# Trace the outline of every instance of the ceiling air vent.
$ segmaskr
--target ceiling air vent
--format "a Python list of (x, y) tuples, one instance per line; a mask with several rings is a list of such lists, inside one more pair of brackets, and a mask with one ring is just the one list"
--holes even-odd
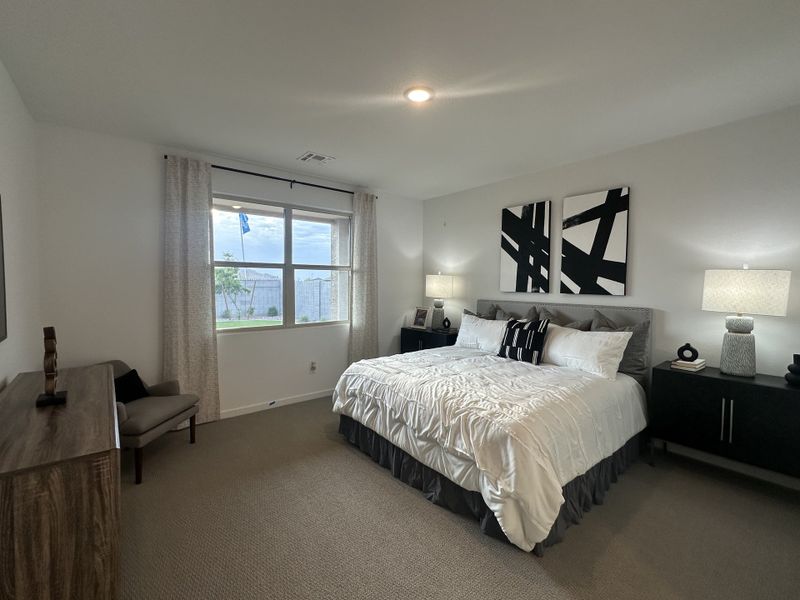
[(324, 155), (309, 151), (298, 157), (296, 159), (306, 163), (312, 164), (323, 165), (335, 159), (334, 157)]

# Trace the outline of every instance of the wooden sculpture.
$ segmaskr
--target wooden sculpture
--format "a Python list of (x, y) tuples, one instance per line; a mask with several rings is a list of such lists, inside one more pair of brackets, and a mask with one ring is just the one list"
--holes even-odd
[(65, 404), (67, 397), (67, 391), (56, 392), (57, 378), (57, 361), (56, 336), (54, 327), (43, 327), (44, 341), (44, 347), (45, 351), (43, 364), (45, 377), (45, 388), (44, 393), (38, 396), (36, 403), (37, 407)]

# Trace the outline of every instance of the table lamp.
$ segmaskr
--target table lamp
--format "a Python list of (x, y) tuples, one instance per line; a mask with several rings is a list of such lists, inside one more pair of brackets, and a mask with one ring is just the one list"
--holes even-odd
[(445, 317), (443, 308), (444, 304), (444, 299), (452, 297), (453, 293), (453, 277), (448, 275), (439, 274), (426, 274), (426, 296), (434, 299), (434, 305), (431, 328), (435, 329), (439, 329), (443, 328), (443, 322)]
[(753, 334), (754, 320), (751, 316), (744, 316), (744, 313), (774, 316), (786, 316), (791, 272), (784, 270), (749, 270), (746, 265), (743, 269), (706, 270), (703, 291), (702, 310), (732, 313), (737, 313), (726, 317), (726, 327), (727, 331), (724, 335), (721, 354), (720, 371), (727, 374), (752, 378), (756, 374), (755, 353), (755, 342)]

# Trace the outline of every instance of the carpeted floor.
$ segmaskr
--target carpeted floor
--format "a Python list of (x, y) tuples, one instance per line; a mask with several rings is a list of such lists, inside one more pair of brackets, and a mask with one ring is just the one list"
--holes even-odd
[(132, 453), (123, 452), (121, 598), (143, 600), (215, 599), (234, 600), (299, 598), (312, 599), (566, 599), (795, 598), (800, 597), (800, 494), (678, 458), (661, 459), (655, 468), (637, 462), (610, 491), (605, 505), (596, 507), (541, 559), (481, 534), (476, 523), (433, 505), (338, 436), (329, 400), (318, 400), (199, 426), (197, 445), (188, 445), (188, 432), (171, 433), (145, 449), (144, 484), (132, 485)]

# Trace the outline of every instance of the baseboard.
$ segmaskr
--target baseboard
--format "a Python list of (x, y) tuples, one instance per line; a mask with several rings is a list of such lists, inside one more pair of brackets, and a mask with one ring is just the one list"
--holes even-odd
[[(724, 457), (709, 454), (668, 441), (668, 452), (676, 454), (751, 477), (788, 488), (800, 491), (800, 479), (791, 476), (731, 460)], [(664, 441), (654, 438), (655, 447), (663, 448)]]
[(220, 417), (223, 419), (235, 417), (261, 411), (297, 403), (331, 396), (333, 392), (333, 388), (326, 390), (322, 390), (300, 395), (265, 401), (245, 406), (221, 410)]

